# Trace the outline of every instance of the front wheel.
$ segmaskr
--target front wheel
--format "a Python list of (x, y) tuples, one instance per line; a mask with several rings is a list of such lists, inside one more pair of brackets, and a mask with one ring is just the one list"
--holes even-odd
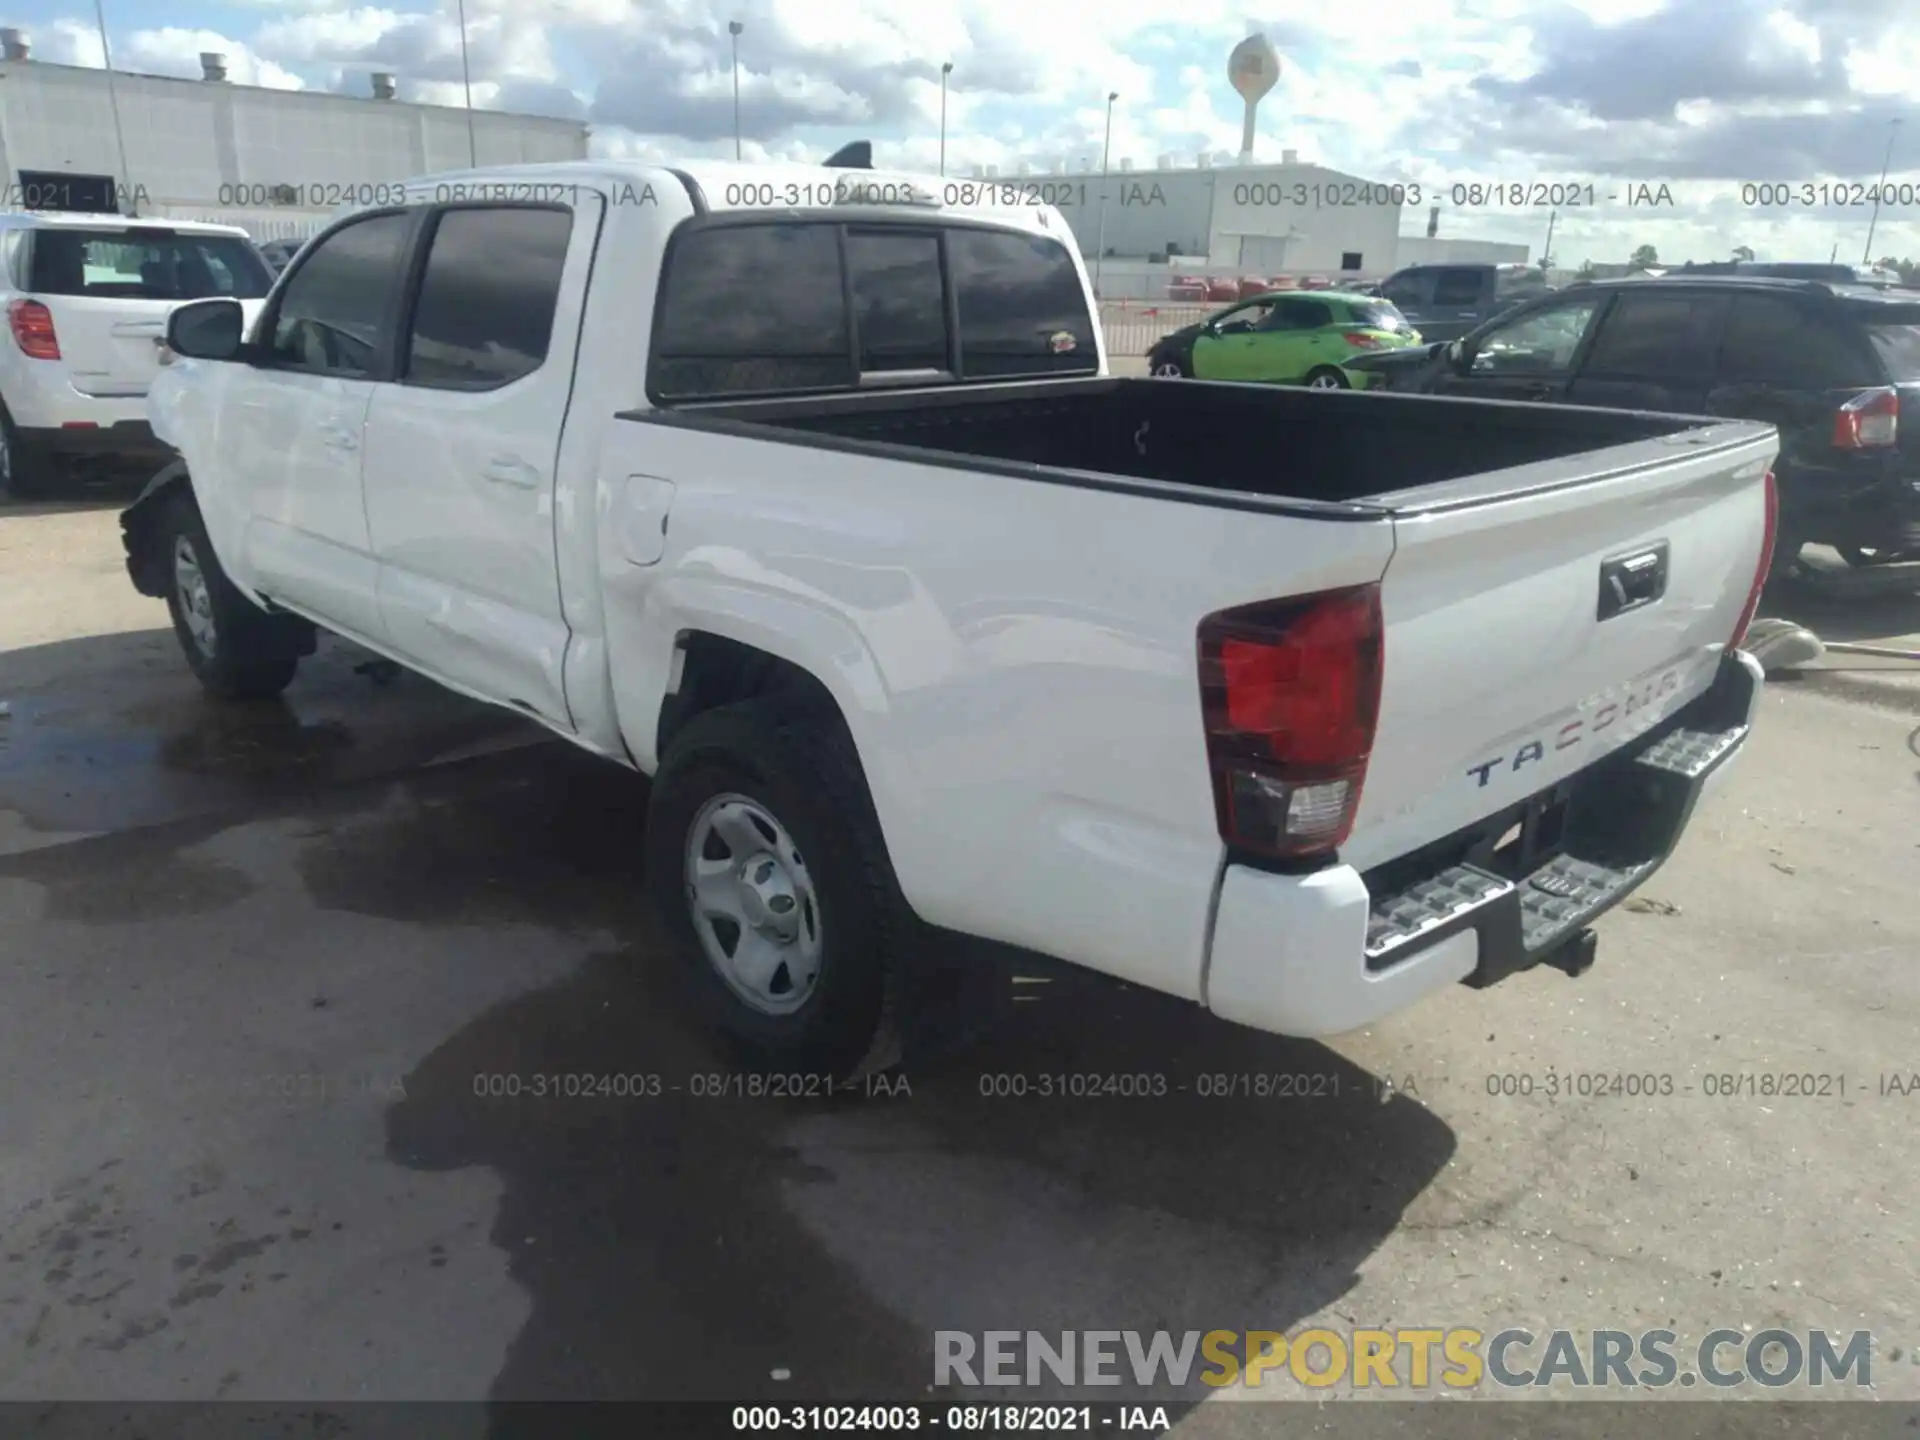
[(1352, 388), (1343, 371), (1331, 366), (1323, 366), (1311, 371), (1306, 378), (1306, 388), (1318, 390), (1342, 390)]
[(1189, 366), (1176, 357), (1167, 355), (1151, 360), (1149, 366), (1150, 375), (1157, 378), (1191, 378), (1191, 371)]
[(263, 699), (279, 694), (293, 679), (302, 651), (298, 624), (284, 617), (267, 614), (232, 584), (221, 567), (191, 496), (180, 494), (171, 499), (149, 542), (158, 546), (157, 569), (166, 579), (166, 597), (175, 632), (190, 667), (207, 690), (222, 699)]
[(894, 1011), (904, 937), (913, 923), (901, 899), (859, 763), (839, 717), (824, 708), (781, 698), (741, 702), (698, 715), (674, 738), (654, 780), (648, 815), (646, 863), (649, 893), (671, 937), (694, 1005), (746, 1069), (762, 1072), (831, 1076), (837, 1082), (884, 1070), (900, 1057)]

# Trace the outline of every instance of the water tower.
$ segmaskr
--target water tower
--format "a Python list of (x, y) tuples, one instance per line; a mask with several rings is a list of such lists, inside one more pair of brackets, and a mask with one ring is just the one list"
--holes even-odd
[(1279, 78), (1280, 64), (1277, 53), (1264, 35), (1256, 33), (1239, 43), (1228, 56), (1228, 72), (1230, 83), (1245, 101), (1241, 154), (1242, 161), (1251, 158), (1254, 146), (1257, 108), (1261, 100), (1273, 89)]

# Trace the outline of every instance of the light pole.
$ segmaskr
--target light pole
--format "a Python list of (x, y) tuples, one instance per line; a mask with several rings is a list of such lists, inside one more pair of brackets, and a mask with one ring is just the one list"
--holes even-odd
[(939, 165), (939, 174), (944, 178), (944, 163), (946, 132), (947, 92), (948, 78), (954, 68), (953, 62), (944, 62), (941, 68)]
[(736, 160), (742, 159), (738, 47), (738, 41), (744, 27), (740, 21), (729, 21), (728, 29), (731, 36), (734, 125), (736, 152)]
[(1880, 203), (1880, 193), (1885, 187), (1891, 160), (1897, 128), (1902, 121), (1896, 117), (1889, 121), (1889, 135), (1879, 185), (1875, 192), (1874, 203), (1863, 259), (1863, 266), (1871, 266), (1873, 239)]
[(102, 0), (96, 0), (96, 13), (103, 52), (103, 62), (107, 77), (108, 91), (121, 167), (122, 177), (127, 193), (118, 197), (119, 205), (115, 207), (132, 206), (130, 211), (122, 209), (121, 213), (138, 216), (137, 200), (134, 196), (122, 124), (117, 102), (117, 93)]
[(1111, 127), (1114, 103), (1118, 97), (1118, 92), (1109, 92), (1107, 98), (1105, 136), (1103, 143), (1101, 174), (1101, 203), (1097, 235), (1094, 283), (1096, 301), (1101, 301), (1100, 284), (1104, 251), (1104, 234), (1107, 204), (1107, 193), (1106, 189), (1110, 155)]
[(464, 0), (460, 0), (458, 7), (463, 78), (469, 137), (470, 168), (477, 168), (477, 150), (475, 135), (468, 49), (467, 25), (464, 10)]

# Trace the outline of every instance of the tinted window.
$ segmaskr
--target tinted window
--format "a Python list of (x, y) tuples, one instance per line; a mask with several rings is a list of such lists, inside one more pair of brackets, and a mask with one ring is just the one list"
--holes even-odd
[(1279, 323), (1274, 303), (1268, 299), (1250, 304), (1245, 304), (1219, 312), (1214, 321), (1221, 333), (1236, 333), (1251, 329), (1268, 330), (1276, 327)]
[(898, 370), (947, 370), (950, 364), (945, 291), (941, 274), (938, 236), (931, 234), (854, 232), (847, 238), (847, 258), (854, 302), (861, 372)]
[(1333, 321), (1331, 305), (1323, 301), (1287, 299), (1276, 302), (1274, 308), (1277, 318), (1274, 328), (1285, 330), (1309, 330), (1331, 325)]
[(91, 231), (46, 229), (33, 232), (30, 289), (48, 295), (175, 301), (215, 297), (251, 299), (266, 295), (273, 275), (247, 239), (238, 236), (183, 234), (168, 230)]
[(1868, 337), (1888, 370), (1889, 379), (1899, 382), (1920, 381), (1920, 307), (1901, 306), (1898, 311), (1883, 311), (1876, 307), (1866, 328)]
[(1435, 279), (1434, 302), (1435, 307), (1469, 307), (1477, 304), (1482, 297), (1483, 283), (1483, 271), (1450, 269), (1439, 271)]
[(1643, 293), (1619, 294), (1603, 322), (1583, 370), (1589, 374), (1658, 375), (1708, 375), (1712, 374), (1717, 321), (1725, 306), (1723, 297)]
[(1473, 374), (1495, 375), (1563, 372), (1570, 368), (1574, 356), (1600, 305), (1599, 296), (1567, 304), (1558, 304), (1494, 328), (1475, 343), (1470, 367)]
[(390, 213), (354, 222), (315, 243), (291, 276), (276, 309), (269, 349), (273, 358), (284, 365), (347, 377), (371, 374), (375, 356), (392, 323), (393, 289), (402, 261), (412, 217)]
[(1056, 241), (1029, 234), (954, 228), (947, 232), (950, 261), (959, 307), (963, 374), (968, 378), (1090, 371), (1098, 367), (1094, 324), (1079, 277), (1068, 250)]
[(674, 247), (668, 273), (663, 279), (652, 388), (660, 399), (852, 386), (854, 381), (841, 276), (837, 228), (827, 223), (729, 226), (684, 233)]
[(446, 211), (437, 221), (414, 313), (403, 376), (410, 383), (448, 388), (483, 389), (505, 384), (537, 370), (547, 355), (572, 222), (570, 213), (554, 210), (500, 208)]
[(1415, 275), (1399, 275), (1391, 278), (1380, 286), (1380, 296), (1403, 308), (1416, 308), (1420, 305), (1424, 291), (1422, 276)]
[(1811, 311), (1774, 297), (1740, 296), (1732, 299), (1718, 370), (1720, 380), (1729, 383), (1757, 384), (1796, 390), (1823, 390), (1880, 383), (1867, 359), (1851, 346), (1847, 334)]

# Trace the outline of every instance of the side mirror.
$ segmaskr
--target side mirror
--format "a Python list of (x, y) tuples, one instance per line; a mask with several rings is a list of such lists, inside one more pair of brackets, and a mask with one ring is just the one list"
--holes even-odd
[(1472, 352), (1463, 340), (1455, 340), (1446, 346), (1445, 354), (1448, 365), (1457, 372), (1465, 372), (1472, 364)]
[(186, 303), (175, 308), (168, 317), (166, 339), (168, 348), (181, 357), (219, 361), (235, 360), (241, 352), (244, 336), (244, 311), (239, 302), (225, 297)]

